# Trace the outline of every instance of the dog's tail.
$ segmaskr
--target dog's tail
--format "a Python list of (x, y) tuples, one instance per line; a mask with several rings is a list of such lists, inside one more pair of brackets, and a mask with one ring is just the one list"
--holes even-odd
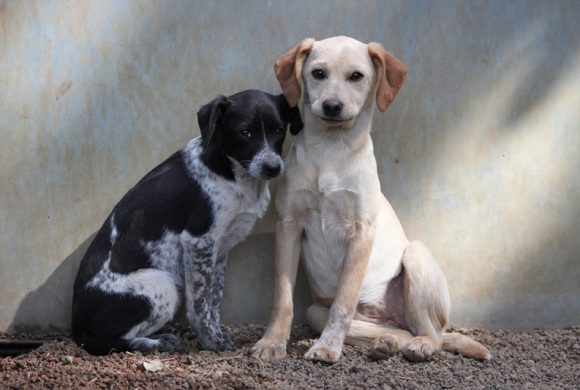
[(73, 334), (74, 341), (92, 355), (107, 355), (114, 352), (119, 352), (130, 351), (132, 349), (127, 341), (121, 338), (109, 338), (96, 336), (86, 332)]
[(459, 354), (465, 357), (481, 360), (489, 360), (493, 357), (488, 349), (480, 343), (462, 334), (453, 332), (451, 333), (443, 333), (442, 338), (442, 349), (446, 351)]

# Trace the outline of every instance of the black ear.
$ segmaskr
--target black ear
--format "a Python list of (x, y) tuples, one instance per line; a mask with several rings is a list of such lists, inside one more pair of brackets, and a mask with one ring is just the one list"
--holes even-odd
[(291, 107), (289, 110), (289, 116), (290, 132), (292, 135), (296, 135), (301, 131), (304, 126), (299, 109), (297, 108), (299, 107)]
[(224, 114), (229, 108), (232, 102), (226, 96), (220, 95), (215, 99), (201, 107), (197, 114), (199, 127), (201, 132), (202, 139), (204, 140), (205, 145), (209, 145), (214, 135), (216, 126), (222, 119)]
[(290, 133), (293, 135), (297, 135), (301, 131), (304, 126), (298, 107), (290, 107), (285, 98), (283, 94), (276, 96), (277, 100), (278, 98), (280, 108), (284, 119), (286, 123), (290, 125)]

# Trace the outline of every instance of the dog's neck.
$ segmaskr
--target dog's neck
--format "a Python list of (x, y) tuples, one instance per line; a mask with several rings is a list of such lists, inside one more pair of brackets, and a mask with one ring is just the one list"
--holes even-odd
[(203, 162), (211, 171), (220, 176), (226, 179), (231, 181), (235, 181), (236, 179), (231, 161), (230, 160), (217, 145), (204, 145), (203, 150), (200, 157)]

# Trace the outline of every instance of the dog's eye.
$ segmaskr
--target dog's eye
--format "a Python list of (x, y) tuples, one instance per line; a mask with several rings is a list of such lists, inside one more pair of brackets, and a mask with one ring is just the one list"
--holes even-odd
[(355, 82), (359, 81), (364, 77), (362, 73), (358, 72), (353, 72), (349, 77), (349, 81)]
[(275, 133), (278, 135), (280, 135), (284, 133), (285, 129), (283, 128), (278, 128)]
[(320, 69), (314, 69), (311, 73), (314, 78), (320, 80), (324, 79), (326, 76), (324, 70)]
[(252, 135), (250, 131), (246, 130), (242, 130), (241, 132), (240, 130), (240, 133), (242, 136), (250, 138)]

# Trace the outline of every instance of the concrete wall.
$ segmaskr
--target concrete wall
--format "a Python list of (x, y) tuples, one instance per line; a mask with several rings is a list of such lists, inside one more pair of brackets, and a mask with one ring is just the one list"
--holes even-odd
[[(378, 41), (409, 65), (408, 83), (386, 113), (376, 117), (374, 136), (382, 188), (398, 212), (410, 238), (420, 238), (430, 246), (448, 276), (453, 304), (452, 322), (459, 325), (516, 328), (567, 326), (580, 323), (580, 28), (580, 2), (576, 1), (296, 1), (84, 1), (0, 1), (0, 330), (68, 328), (73, 278), (84, 250), (114, 204), (143, 175), (198, 132), (195, 115), (198, 107), (220, 93), (229, 94), (250, 87), (279, 92), (271, 67), (278, 56), (306, 36), (321, 38), (344, 33), (364, 41)], [(270, 213), (247, 242), (233, 252), (228, 274), (223, 317), (229, 322), (266, 320), (271, 294), (274, 214)], [(307, 283), (302, 279), (298, 300), (298, 321), (308, 300)]]

